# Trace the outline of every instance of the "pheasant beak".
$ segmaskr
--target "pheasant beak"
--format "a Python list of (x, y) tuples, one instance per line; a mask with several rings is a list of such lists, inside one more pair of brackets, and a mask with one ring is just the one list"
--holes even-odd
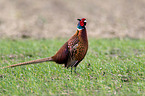
[(84, 24), (85, 26), (87, 22), (85, 21), (87, 20), (84, 20)]

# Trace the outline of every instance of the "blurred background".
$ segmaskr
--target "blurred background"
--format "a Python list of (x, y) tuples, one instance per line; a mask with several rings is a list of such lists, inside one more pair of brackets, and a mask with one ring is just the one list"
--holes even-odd
[(81, 18), (85, 17), (87, 20), (87, 29), (89, 37), (102, 38), (111, 38), (115, 37), (124, 38), (124, 37), (135, 38), (140, 39), (145, 38), (145, 0), (0, 0), (0, 38), (44, 38), (69, 37), (75, 33), (77, 24), (77, 18)]

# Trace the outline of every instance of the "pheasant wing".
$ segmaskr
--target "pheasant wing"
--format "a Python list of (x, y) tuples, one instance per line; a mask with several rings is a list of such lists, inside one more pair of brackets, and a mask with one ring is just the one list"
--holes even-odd
[(78, 62), (75, 58), (75, 54), (77, 53), (77, 49), (79, 40), (77, 35), (74, 35), (73, 37), (68, 40), (68, 45), (69, 55), (68, 60), (66, 65), (65, 65), (67, 68), (74, 65), (77, 61)]

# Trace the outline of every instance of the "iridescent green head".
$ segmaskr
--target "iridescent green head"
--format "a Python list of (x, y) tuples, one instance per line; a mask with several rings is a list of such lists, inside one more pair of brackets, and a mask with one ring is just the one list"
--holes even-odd
[(85, 28), (86, 24), (86, 19), (84, 18), (80, 19), (76, 19), (79, 21), (77, 27), (78, 30), (83, 29)]

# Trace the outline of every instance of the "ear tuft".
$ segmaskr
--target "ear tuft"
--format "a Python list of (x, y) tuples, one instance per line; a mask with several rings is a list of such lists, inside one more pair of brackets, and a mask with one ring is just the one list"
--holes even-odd
[(79, 21), (81, 21), (81, 19), (76, 19)]

